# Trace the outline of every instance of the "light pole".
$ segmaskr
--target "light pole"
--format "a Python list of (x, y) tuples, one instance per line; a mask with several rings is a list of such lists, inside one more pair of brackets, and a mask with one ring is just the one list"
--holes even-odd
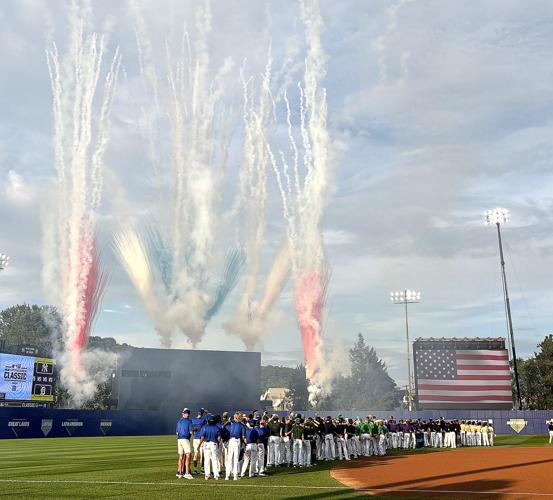
[(9, 264), (10, 257), (5, 254), (1, 253), (0, 254), (0, 270), (2, 270), (6, 268)]
[(409, 337), (408, 312), (408, 304), (412, 304), (420, 302), (421, 294), (422, 293), (410, 290), (403, 290), (405, 291), (393, 292), (390, 293), (390, 300), (395, 304), (404, 304), (405, 308), (406, 343), (407, 353), (408, 381), (408, 403), (409, 411), (412, 411), (413, 407), (413, 388), (411, 366), (410, 344)]
[(511, 311), (505, 271), (505, 264), (502, 243), (500, 226), (508, 221), (508, 217), (509, 213), (507, 209), (500, 208), (496, 208), (485, 212), (485, 221), (487, 225), (496, 225), (499, 245), (500, 258), (502, 282), (503, 291), (505, 306), (507, 314), (507, 324), (511, 342), (513, 369), (515, 381), (516, 396), (517, 400), (516, 405), (521, 411), (522, 404), (518, 371), (517, 364), (517, 360), (513, 329)]

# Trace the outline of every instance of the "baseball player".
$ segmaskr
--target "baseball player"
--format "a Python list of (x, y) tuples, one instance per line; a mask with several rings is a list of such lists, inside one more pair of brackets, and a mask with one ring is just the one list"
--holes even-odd
[(267, 449), (269, 436), (269, 430), (267, 426), (268, 420), (268, 415), (264, 415), (260, 421), (257, 430), (259, 438), (257, 449), (257, 470), (259, 476), (265, 476), (265, 450)]
[(192, 419), (193, 435), (193, 449), (194, 453), (193, 460), (193, 469), (195, 469), (197, 473), (200, 473), (200, 470), (203, 469), (203, 450), (201, 446), (201, 436), (200, 436), (202, 428), (207, 423), (205, 416), (206, 412), (205, 409), (201, 408), (198, 413), (196, 418)]
[(492, 422), (489, 422), (488, 427), (488, 436), (489, 446), (494, 446), (494, 431)]
[(182, 412), (182, 417), (178, 422), (176, 428), (178, 455), (178, 467), (177, 476), (178, 478), (193, 479), (193, 477), (190, 473), (190, 468), (191, 448), (190, 441), (192, 429), (192, 423), (189, 417), (191, 412), (188, 408), (184, 408)]
[(383, 421), (379, 421), (378, 424), (378, 435), (379, 439), (378, 446), (378, 453), (381, 457), (382, 456), (386, 455), (386, 439), (387, 429)]
[(293, 467), (302, 467), (303, 463), (303, 442), (304, 438), (303, 427), (301, 424), (301, 419), (296, 416), (294, 423), (292, 427), (292, 434), (293, 442), (292, 446), (293, 450)]
[(282, 438), (283, 427), (279, 419), (278, 415), (274, 414), (268, 423), (267, 426), (269, 433), (267, 455), (267, 467), (278, 465), (280, 462), (280, 455), (279, 450)]
[(322, 425), (322, 432), (324, 436), (325, 461), (333, 460), (335, 456), (335, 446), (334, 439), (335, 427), (330, 416), (327, 416), (325, 420)]
[(216, 419), (210, 414), (207, 419), (207, 425), (203, 426), (200, 432), (200, 448), (205, 442), (204, 449), (204, 458), (205, 480), (209, 480), (212, 469), (214, 478), (214, 479), (219, 480), (219, 474), (218, 445), (220, 441), (220, 429), (216, 424)]
[(242, 416), (240, 412), (236, 412), (232, 423), (230, 423), (227, 427), (229, 434), (229, 438), (227, 452), (225, 471), (226, 475), (225, 479), (229, 480), (232, 474), (234, 480), (239, 480), (239, 471), (238, 467), (241, 443), (245, 443), (245, 427), (242, 421)]
[(246, 448), (245, 449), (241, 473), (241, 477), (244, 477), (249, 468), (249, 477), (254, 477), (257, 472), (257, 447), (259, 440), (258, 432), (254, 426), (254, 419), (247, 419), (245, 431)]
[(489, 441), (489, 431), (488, 422), (483, 422), (481, 427), (482, 441), (482, 445), (485, 446), (490, 446)]
[(288, 415), (284, 420), (282, 431), (282, 442), (280, 458), (282, 464), (286, 464), (289, 468), (292, 464), (292, 430), (293, 424), (291, 419)]
[(336, 426), (335, 435), (337, 439), (338, 456), (340, 460), (344, 459), (348, 461), (350, 460), (346, 442), (347, 438), (347, 427), (342, 416), (340, 414), (338, 417), (338, 423)]

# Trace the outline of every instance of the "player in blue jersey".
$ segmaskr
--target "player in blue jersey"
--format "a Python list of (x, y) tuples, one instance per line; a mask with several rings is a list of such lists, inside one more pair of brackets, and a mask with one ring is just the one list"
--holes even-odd
[(239, 480), (239, 471), (238, 466), (239, 462), (240, 448), (243, 442), (245, 445), (245, 426), (242, 422), (242, 416), (240, 412), (236, 412), (232, 423), (230, 423), (227, 427), (229, 434), (229, 440), (228, 444), (226, 466), (225, 464), (226, 475), (225, 479), (229, 480), (232, 474), (234, 480)]
[(257, 472), (257, 446), (259, 441), (259, 437), (256, 428), (255, 429), (253, 419), (249, 419), (246, 425), (245, 432), (246, 447), (245, 449), (241, 473), (241, 477), (244, 477), (249, 468), (249, 477), (254, 477)]
[(190, 441), (192, 429), (192, 422), (190, 418), (190, 411), (188, 408), (184, 408), (182, 412), (182, 418), (177, 423), (176, 429), (178, 453), (178, 466), (177, 477), (179, 478), (194, 479), (190, 473), (190, 468), (191, 448)]
[(259, 440), (257, 448), (257, 468), (259, 476), (265, 476), (265, 459), (266, 451), (268, 444), (269, 436), (270, 432), (267, 426), (268, 421), (268, 417), (264, 416), (260, 421), (257, 429)]
[(192, 419), (193, 433), (193, 448), (194, 452), (193, 463), (195, 470), (198, 474), (203, 467), (204, 459), (204, 455), (203, 450), (201, 444), (201, 431), (203, 427), (207, 422), (205, 417), (206, 413), (202, 407), (198, 413), (196, 418)]
[(218, 447), (221, 437), (221, 431), (214, 416), (208, 415), (207, 420), (207, 424), (203, 426), (200, 432), (200, 444), (204, 446), (204, 457), (205, 479), (208, 480), (212, 471), (213, 473), (214, 479), (219, 480), (219, 470)]

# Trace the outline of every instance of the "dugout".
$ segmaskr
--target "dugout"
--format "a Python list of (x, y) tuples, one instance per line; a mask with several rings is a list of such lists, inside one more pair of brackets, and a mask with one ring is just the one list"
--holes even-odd
[(244, 352), (141, 348), (131, 348), (120, 357), (113, 381), (112, 393), (116, 401), (118, 410), (155, 410), (159, 412), (162, 432), (173, 432), (176, 421), (183, 407), (188, 407), (194, 412), (203, 407), (214, 413), (236, 410), (250, 410), (259, 406), (261, 354), (257, 352)]

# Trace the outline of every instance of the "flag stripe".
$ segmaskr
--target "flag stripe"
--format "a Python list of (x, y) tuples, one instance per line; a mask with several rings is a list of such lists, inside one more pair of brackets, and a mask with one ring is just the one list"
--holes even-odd
[(491, 401), (502, 402), (512, 402), (512, 395), (498, 396), (490, 396), (488, 397), (483, 395), (473, 396), (460, 396), (438, 395), (434, 396), (426, 395), (423, 397), (418, 397), (421, 402), (435, 401), (460, 402), (487, 402)]
[(508, 371), (506, 370), (468, 370), (462, 369), (464, 370), (458, 370), (458, 375), (503, 375)]
[(457, 393), (449, 388), (445, 390), (438, 390), (434, 389), (430, 390), (419, 390), (419, 396), (422, 400), (427, 397), (444, 396), (455, 398), (464, 398), (470, 396), (475, 396), (480, 398), (487, 397), (492, 397), (505, 396), (512, 397), (512, 391), (510, 390), (464, 390)]
[(509, 359), (508, 355), (506, 354), (494, 355), (465, 355), (459, 354), (461, 355), (457, 355), (457, 360), (504, 360), (508, 361)]
[(508, 355), (508, 354), (507, 350), (457, 350), (456, 353), (458, 356), (461, 355), (472, 355), (491, 356)]
[(458, 380), (445, 380), (423, 379), (418, 379), (418, 387), (426, 386), (431, 385), (440, 385), (457, 386), (461, 385), (466, 386), (475, 386), (484, 384), (487, 386), (504, 386), (511, 387), (510, 375), (508, 379), (494, 380), (490, 380), (482, 381), (480, 375), (477, 380), (466, 380), (461, 382)]
[(504, 371), (509, 368), (507, 364), (500, 365), (494, 364), (472, 364), (466, 365), (457, 363), (458, 371), (475, 370), (477, 371), (482, 370), (502, 370)]
[(479, 366), (495, 366), (499, 368), (504, 368), (509, 366), (508, 360), (495, 359), (493, 360), (477, 359), (457, 359), (456, 363), (458, 367), (474, 366), (478, 365)]
[(419, 384), (418, 386), (420, 394), (425, 393), (430, 393), (433, 391), (446, 390), (450, 392), (467, 391), (489, 391), (487, 392), (506, 391), (511, 392), (511, 384), (495, 385), (449, 385), (445, 384), (441, 385), (435, 384)]
[(478, 375), (458, 375), (457, 380), (465, 381), (466, 380), (511, 380), (511, 376), (509, 371), (509, 374), (504, 374), (498, 375), (494, 374)]

